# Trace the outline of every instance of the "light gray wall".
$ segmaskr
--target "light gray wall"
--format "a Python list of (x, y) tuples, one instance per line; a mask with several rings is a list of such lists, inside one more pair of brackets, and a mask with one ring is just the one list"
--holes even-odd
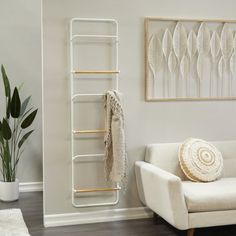
[[(32, 94), (32, 104), (39, 109), (39, 111), (33, 126), (34, 126), (35, 131), (27, 142), (22, 158), (19, 164), (18, 174), (17, 175), (21, 182), (35, 182), (42, 181), (42, 126), (42, 111), (41, 104), (42, 96), (41, 49), (41, 0), (19, 0), (15, 1), (11, 0), (0, 0), (0, 7), (0, 64), (4, 64), (6, 69), (12, 86), (19, 86), (23, 81), (24, 85), (21, 91), (22, 99)], [(1, 110), (1, 116), (3, 113), (4, 106), (3, 102), (4, 94), (2, 80), (0, 78)]]
[[(45, 191), (45, 214), (52, 214), (82, 211), (71, 206), (70, 153), (70, 129), (69, 100), (68, 60), (67, 54), (68, 50), (68, 23), (70, 18), (77, 17), (116, 18), (119, 22), (119, 29), (120, 43), (119, 48), (120, 90), (124, 95), (124, 108), (126, 117), (127, 148), (130, 168), (127, 193), (121, 194), (121, 201), (117, 207), (137, 207), (141, 204), (138, 198), (134, 174), (134, 162), (143, 159), (146, 144), (160, 142), (171, 142), (182, 141), (188, 137), (197, 137), (209, 140), (228, 140), (236, 138), (236, 124), (234, 115), (236, 114), (236, 101), (200, 102), (183, 102), (145, 103), (144, 98), (144, 16), (169, 17), (200, 18), (216, 18), (235, 19), (235, 10), (236, 4), (234, 0), (200, 0), (196, 1), (182, 0), (177, 1), (171, 0), (102, 0), (98, 1), (86, 0), (43, 0), (44, 48), (44, 117), (45, 127), (44, 138), (45, 142), (44, 151)], [(94, 175), (92, 171), (84, 174), (82, 178), (85, 180)]]

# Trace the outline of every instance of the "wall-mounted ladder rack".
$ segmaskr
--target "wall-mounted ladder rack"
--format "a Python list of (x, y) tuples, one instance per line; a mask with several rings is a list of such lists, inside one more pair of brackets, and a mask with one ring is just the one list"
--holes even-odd
[[(84, 74), (96, 76), (97, 75), (111, 75), (111, 79), (115, 79), (115, 84), (112, 89), (118, 90), (118, 77), (119, 73), (118, 66), (118, 24), (116, 20), (112, 19), (106, 19), (84, 18), (73, 18), (70, 22), (70, 79), (71, 101), (71, 142), (72, 164), (72, 203), (74, 207), (86, 207), (105, 206), (114, 205), (119, 202), (119, 191), (121, 188), (117, 182), (115, 187), (99, 188), (88, 188), (84, 189), (80, 188), (79, 189), (75, 188), (75, 178), (74, 173), (75, 169), (74, 162), (78, 159), (82, 158), (95, 157), (104, 157), (104, 154), (97, 153), (95, 154), (75, 154), (74, 147), (75, 144), (74, 141), (75, 136), (91, 134), (106, 134), (106, 129), (101, 129), (81, 130), (74, 127), (74, 99), (82, 97), (95, 97), (93, 96), (103, 97), (105, 94), (87, 93), (74, 93), (74, 75), (78, 76)], [(74, 67), (73, 51), (74, 49), (74, 42), (80, 38), (87, 39), (99, 39), (114, 39), (112, 42), (114, 45), (115, 50), (112, 50), (113, 55), (115, 60), (114, 64), (114, 68), (103, 70), (82, 70)], [(97, 23), (95, 24), (107, 23), (112, 25), (114, 34), (110, 35), (102, 34), (82, 34), (74, 33), (74, 25), (81, 23)], [(96, 192), (114, 192), (116, 193), (114, 201), (100, 203), (100, 202), (95, 203), (81, 204), (76, 203), (75, 198), (79, 198), (75, 194), (94, 193)]]

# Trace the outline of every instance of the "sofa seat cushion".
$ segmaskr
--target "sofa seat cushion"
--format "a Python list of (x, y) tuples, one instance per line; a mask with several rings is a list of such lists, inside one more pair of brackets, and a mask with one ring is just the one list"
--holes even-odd
[(183, 181), (183, 189), (186, 202), (187, 206), (189, 212), (200, 212), (213, 211), (232, 210), (236, 210), (236, 178), (223, 178), (213, 182), (203, 183), (199, 182)]

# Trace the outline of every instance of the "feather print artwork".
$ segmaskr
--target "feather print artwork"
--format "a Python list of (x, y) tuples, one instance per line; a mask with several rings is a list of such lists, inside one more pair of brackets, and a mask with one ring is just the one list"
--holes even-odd
[(205, 22), (202, 22), (199, 28), (197, 36), (197, 45), (198, 53), (197, 66), (198, 82), (198, 94), (199, 98), (201, 95), (201, 91), (202, 83), (201, 81), (203, 77), (204, 60), (207, 55), (209, 54), (210, 48), (210, 32)]
[(225, 62), (223, 57), (221, 57), (218, 65), (218, 74), (220, 78), (223, 78), (223, 76), (225, 68)]
[(173, 74), (175, 71), (177, 63), (175, 54), (174, 54), (172, 50), (171, 52), (168, 59), (168, 68), (171, 74)]
[(220, 38), (218, 33), (216, 32), (218, 31), (214, 31), (211, 38), (210, 43), (210, 50), (211, 54), (212, 62), (210, 70), (210, 83), (209, 94), (211, 98), (213, 91), (212, 85), (213, 86), (213, 74), (216, 68), (216, 60), (220, 52)]
[[(185, 82), (185, 95), (188, 96), (189, 92), (189, 61), (187, 57), (188, 56), (183, 56), (183, 57), (180, 64), (180, 70), (182, 77)], [(184, 87), (183, 83), (182, 82), (182, 87)]]
[(197, 69), (196, 67), (198, 77), (198, 81), (197, 92), (199, 98), (201, 95), (201, 82), (202, 78), (203, 64), (204, 63), (203, 60), (204, 62), (203, 58), (204, 60), (203, 54), (199, 54), (197, 60)]
[(203, 55), (201, 54), (198, 55), (197, 64), (197, 69), (196, 67), (198, 78), (201, 79), (202, 79), (202, 75), (203, 65)]
[(219, 54), (221, 47), (220, 42), (220, 38), (217, 32), (215, 31), (214, 31), (211, 38), (210, 43), (211, 57), (212, 55), (213, 61), (214, 61)]
[(234, 45), (233, 46), (234, 40), (232, 31), (230, 28), (228, 23), (225, 23), (222, 30), (221, 35), (221, 50), (223, 57), (225, 61), (225, 68), (226, 66), (224, 78), (222, 78), (222, 97), (225, 90), (224, 86), (225, 88), (224, 80), (227, 80), (228, 82), (228, 94), (230, 94), (231, 88), (230, 89), (231, 79), (229, 63), (228, 59), (229, 60), (231, 56), (233, 51)]
[(177, 60), (175, 55), (173, 51), (171, 51), (168, 59), (168, 68), (170, 72), (170, 77), (171, 81), (170, 81), (168, 89), (169, 93), (169, 97), (170, 96), (172, 95), (172, 91), (174, 94), (176, 91), (176, 89), (173, 91), (174, 86), (175, 88), (174, 84), (175, 86), (174, 76), (177, 64)]
[[(187, 41), (187, 49), (190, 61), (189, 64), (189, 76), (190, 83), (193, 78), (193, 72), (192, 74), (194, 62), (193, 60), (197, 52), (197, 38), (196, 33), (192, 30), (190, 30)], [(187, 92), (186, 90), (187, 97), (189, 92), (189, 87), (188, 85), (190, 84), (187, 84), (186, 88)], [(188, 83), (189, 81), (187, 82), (185, 83)]]
[(210, 47), (210, 32), (208, 28), (204, 22), (202, 22), (199, 28), (197, 36), (197, 47), (199, 54), (203, 54), (207, 55), (209, 53)]
[(236, 99), (236, 20), (224, 21), (205, 20), (171, 19), (148, 18), (145, 24), (146, 52), (145, 68), (146, 70), (146, 95), (147, 99), (171, 101), (172, 100), (215, 100)]
[(156, 82), (158, 74), (159, 67), (161, 67), (162, 59), (163, 61), (163, 56), (161, 44), (160, 40), (157, 35), (152, 35), (149, 42), (148, 49), (148, 63), (153, 76), (153, 95), (155, 95), (156, 89)]
[(154, 78), (156, 75), (156, 70), (157, 66), (156, 64), (155, 49), (155, 45), (156, 35), (152, 35), (150, 38), (148, 48), (148, 64), (153, 75)]
[(222, 30), (221, 35), (221, 49), (224, 59), (227, 60), (229, 59), (233, 51), (233, 44), (234, 42), (232, 30), (230, 29), (228, 24), (226, 23), (225, 23)]
[(235, 80), (236, 70), (236, 51), (234, 51), (230, 59), (230, 70), (232, 77), (230, 76), (229, 91), (229, 95), (232, 96), (233, 86), (233, 80)]
[(185, 53), (187, 49), (187, 34), (185, 28), (182, 23), (178, 22), (176, 25), (173, 36), (173, 49), (178, 60), (180, 62)]
[(236, 34), (234, 34), (233, 43), (233, 48), (235, 52), (236, 50)]
[(218, 76), (219, 74), (217, 89), (218, 87), (217, 91), (218, 89), (218, 96), (223, 96), (224, 86), (224, 75), (226, 68), (226, 63), (224, 58), (222, 57), (224, 56), (222, 56), (219, 62), (218, 67)]
[(157, 34), (156, 36), (156, 41), (155, 39), (156, 47), (156, 54), (155, 52), (156, 59), (157, 69), (159, 70), (161, 68), (161, 64), (163, 60), (163, 55), (161, 42)]
[(186, 78), (186, 77), (188, 74), (189, 66), (189, 62), (186, 56), (184, 56), (181, 61), (180, 66), (180, 70), (182, 77), (182, 78)]
[(162, 48), (165, 59), (165, 65), (164, 70), (165, 72), (163, 78), (163, 97), (165, 97), (166, 89), (169, 97), (170, 92), (169, 90), (170, 84), (170, 78), (168, 78), (168, 59), (170, 54), (172, 50), (172, 35), (169, 29), (167, 28), (165, 31), (162, 41)]
[(172, 35), (169, 29), (167, 28), (165, 31), (162, 42), (162, 46), (164, 57), (165, 55), (165, 57), (167, 61), (172, 50)]
[[(173, 48), (175, 55), (176, 55), (179, 66), (182, 59), (186, 52), (187, 48), (187, 33), (185, 29), (185, 28), (181, 22), (178, 22), (175, 27), (173, 35)], [(179, 82), (180, 84), (179, 77), (180, 75), (179, 70), (178, 70), (175, 83), (176, 89), (176, 96), (178, 96), (179, 90)]]
[(187, 43), (187, 48), (188, 54), (191, 60), (194, 57), (197, 51), (197, 38), (195, 32), (192, 30), (191, 30), (188, 36)]
[(236, 75), (236, 52), (235, 50), (230, 59), (230, 70), (232, 74), (232, 75)]

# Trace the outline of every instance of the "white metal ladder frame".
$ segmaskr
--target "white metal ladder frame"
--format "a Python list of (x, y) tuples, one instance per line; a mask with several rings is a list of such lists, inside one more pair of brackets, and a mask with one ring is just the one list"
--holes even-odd
[[(104, 206), (115, 205), (119, 202), (119, 191), (121, 188), (117, 182), (116, 187), (112, 188), (105, 188), (87, 189), (75, 190), (74, 179), (74, 162), (77, 158), (96, 157), (103, 157), (105, 154), (92, 154), (74, 155), (74, 135), (82, 133), (104, 133), (106, 130), (96, 130), (74, 131), (74, 99), (78, 97), (95, 96), (104, 96), (104, 94), (83, 94), (79, 93), (75, 95), (73, 91), (74, 79), (74, 74), (112, 74), (116, 77), (111, 77), (111, 79), (115, 79), (115, 89), (118, 90), (118, 73), (119, 75), (118, 66), (118, 22), (113, 19), (107, 19), (85, 18), (72, 18), (70, 21), (70, 80), (71, 102), (70, 106), (71, 110), (71, 143), (72, 165), (72, 173), (71, 171), (72, 177), (72, 205), (77, 208), (86, 207)], [(115, 38), (115, 70), (87, 71), (74, 71), (73, 52), (73, 41), (77, 38)], [(77, 34), (73, 34), (73, 24), (77, 22), (95, 22), (110, 23), (114, 25), (115, 29), (115, 34), (111, 35), (103, 35)], [(81, 204), (75, 204), (75, 193), (98, 192), (106, 192), (109, 191), (116, 191), (116, 200), (109, 202), (95, 203)]]

